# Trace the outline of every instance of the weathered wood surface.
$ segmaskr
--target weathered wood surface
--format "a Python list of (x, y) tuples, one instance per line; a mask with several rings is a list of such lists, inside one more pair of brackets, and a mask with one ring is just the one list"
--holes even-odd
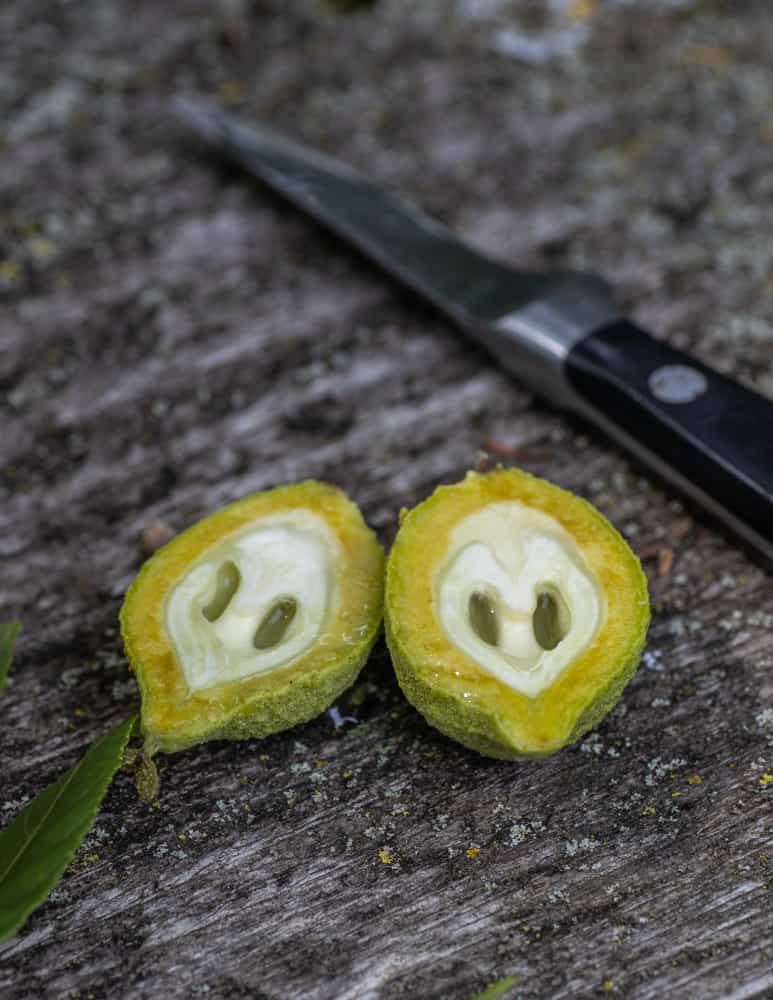
[(18, 1), (0, 7), (0, 155), (1, 617), (20, 615), (26, 627), (2, 710), (0, 801), (4, 821), (76, 757), (92, 739), (138, 706), (115, 626), (121, 594), (140, 563), (142, 527), (159, 517), (178, 530), (232, 498), (278, 483), (314, 475), (346, 487), (388, 545), (399, 509), (465, 472), (487, 441), (504, 442), (522, 465), (592, 499), (647, 559), (655, 610), (645, 662), (612, 715), (581, 744), (537, 765), (488, 762), (439, 737), (402, 701), (381, 646), (341, 709), (361, 721), (336, 733), (329, 717), (259, 744), (214, 744), (165, 759), (159, 807), (140, 805), (127, 776), (117, 778), (87, 844), (51, 899), (1, 952), (0, 991), (7, 997), (465, 998), (499, 975), (518, 975), (512, 997), (756, 998), (773, 995), (771, 794), (763, 776), (773, 765), (773, 581), (733, 543), (591, 432), (542, 407), (437, 318), (271, 196), (201, 157), (163, 117), (171, 92), (212, 93), (379, 176), (508, 261), (597, 267), (617, 285), (624, 305), (673, 343), (773, 394), (773, 13), (768, 2), (631, 2), (547, 4), (389, 0), (347, 19), (311, 2)]

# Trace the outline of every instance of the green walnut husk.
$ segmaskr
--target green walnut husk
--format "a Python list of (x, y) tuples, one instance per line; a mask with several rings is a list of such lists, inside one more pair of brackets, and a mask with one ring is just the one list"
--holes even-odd
[[(610, 712), (640, 660), (650, 616), (647, 586), (639, 561), (613, 526), (585, 500), (519, 469), (498, 469), (487, 474), (469, 473), (461, 483), (438, 488), (432, 496), (401, 517), (401, 526), (388, 559), (385, 604), (386, 638), (399, 682), (406, 696), (432, 726), (469, 748), (491, 757), (509, 759), (546, 756), (575, 741)], [(494, 675), (454, 641), (440, 616), (439, 580), (449, 562), (452, 534), (464, 519), (497, 504), (515, 502), (554, 520), (557, 536), (568, 540), (574, 562), (593, 584), (598, 601), (593, 635), (545, 689), (529, 696)], [(535, 596), (532, 619), (542, 649), (561, 649), (562, 636), (574, 626), (561, 594), (544, 590)], [(498, 630), (486, 617), (493, 607), (476, 590), (468, 605), (470, 625), (484, 644), (496, 647)]]
[[(331, 705), (356, 677), (380, 631), (383, 603), (383, 552), (356, 505), (339, 489), (321, 482), (309, 481), (256, 494), (231, 504), (180, 534), (147, 561), (128, 591), (120, 615), (124, 645), (142, 695), (142, 725), (146, 754), (177, 751), (208, 740), (260, 738), (310, 720)], [(232, 602), (248, 600), (239, 590), (249, 566), (234, 570), (234, 564), (225, 558), (216, 573), (196, 568), (216, 566), (221, 551), (231, 553), (240, 540), (271, 525), (312, 517), (330, 543), (326, 599), (312, 643), (278, 666), (236, 678), (220, 668), (218, 638), (214, 631), (220, 621), (225, 621)], [(256, 614), (240, 661), (249, 672), (254, 654), (256, 663), (291, 634), (293, 624), (303, 621), (304, 607), (290, 592)], [(206, 598), (197, 596), (175, 619), (172, 612), (193, 572), (209, 573)], [(274, 581), (283, 579), (275, 564), (265, 576)], [(287, 573), (307, 574), (308, 566), (295, 565)], [(198, 635), (202, 636), (201, 663), (196, 662)], [(192, 638), (183, 634), (189, 620)]]

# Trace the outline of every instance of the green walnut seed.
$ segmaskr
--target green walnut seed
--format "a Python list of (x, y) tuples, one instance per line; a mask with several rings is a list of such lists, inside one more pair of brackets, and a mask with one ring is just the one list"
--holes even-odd
[(219, 567), (216, 574), (215, 593), (211, 601), (202, 608), (202, 613), (208, 621), (213, 622), (220, 618), (226, 610), (238, 588), (241, 580), (241, 576), (237, 567), (232, 561), (228, 560)]
[(470, 624), (473, 630), (483, 642), (496, 647), (499, 640), (499, 626), (498, 615), (495, 601), (484, 591), (476, 590), (470, 596), (468, 606), (468, 612)]
[(559, 592), (545, 589), (538, 593), (536, 605), (532, 618), (533, 629), (535, 638), (541, 648), (545, 650), (553, 650), (567, 635), (571, 626), (571, 618), (565, 602)]
[(253, 641), (256, 649), (269, 649), (275, 647), (283, 638), (297, 611), (297, 601), (292, 598), (284, 598), (273, 605), (261, 622), (257, 630)]

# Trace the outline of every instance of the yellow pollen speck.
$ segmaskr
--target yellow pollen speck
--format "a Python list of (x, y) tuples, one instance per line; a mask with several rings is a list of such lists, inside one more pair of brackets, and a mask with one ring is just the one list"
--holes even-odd
[(322, 768), (326, 766), (327, 766), (327, 761), (320, 759), (314, 760), (314, 764), (316, 768)]
[(270, 755), (268, 754), (260, 754), (259, 756), (259, 760), (264, 761), (270, 759)]
[(187, 835), (183, 833), (179, 833), (181, 834), (178, 834), (178, 839), (181, 841), (186, 841), (187, 839)]
[(352, 773), (350, 770), (346, 770), (342, 772), (342, 776), (345, 780), (352, 777)]
[(642, 811), (642, 816), (647, 816), (656, 814), (656, 810), (655, 807), (650, 805), (645, 807)]
[(476, 859), (480, 852), (480, 847), (472, 846), (466, 850), (466, 854), (467, 858), (472, 859)]
[(50, 257), (54, 249), (53, 244), (48, 240), (42, 237), (33, 237), (28, 244), (30, 250), (35, 258), (42, 260)]
[(763, 787), (767, 786), (769, 784), (773, 783), (773, 773), (765, 772), (759, 780), (759, 785)]
[(697, 785), (702, 783), (702, 779), (700, 775), (696, 774), (688, 777), (687, 781), (689, 785)]
[(672, 793), (672, 797), (676, 798), (681, 796), (681, 792), (679, 791), (675, 791), (673, 792)]
[(602, 984), (602, 989), (606, 992), (611, 992), (614, 988), (614, 982), (610, 979), (606, 979)]
[(230, 105), (238, 103), (244, 98), (244, 87), (239, 81), (225, 81), (220, 87), (218, 91), (218, 95), (223, 104)]
[(596, 14), (599, 5), (598, 0), (570, 0), (565, 13), (572, 19), (576, 21), (586, 21), (592, 18)]
[(7, 281), (15, 281), (21, 274), (21, 267), (17, 262), (9, 258), (0, 261), (0, 279)]
[(683, 54), (684, 60), (688, 64), (714, 70), (726, 70), (732, 66), (734, 62), (733, 54), (726, 48), (716, 45), (709, 45), (695, 44), (687, 47)]
[(385, 865), (389, 865), (393, 864), (393, 857), (390, 850), (385, 847), (380, 849), (378, 853), (380, 861)]

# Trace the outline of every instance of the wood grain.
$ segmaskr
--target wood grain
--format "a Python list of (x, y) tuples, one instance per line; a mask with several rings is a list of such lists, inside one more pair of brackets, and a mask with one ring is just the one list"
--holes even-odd
[(122, 593), (141, 563), (143, 529), (158, 519), (179, 530), (231, 499), (275, 484), (313, 476), (337, 482), (357, 500), (387, 546), (399, 512), (474, 465), (482, 445), (591, 499), (626, 535), (649, 570), (655, 612), (644, 662), (615, 712), (581, 744), (537, 765), (488, 762), (438, 736), (402, 700), (382, 644), (339, 710), (359, 720), (336, 729), (329, 716), (261, 743), (211, 744), (163, 760), (158, 807), (140, 804), (127, 775), (118, 776), (89, 839), (52, 898), (0, 952), (0, 993), (12, 997), (438, 998), (464, 1000), (502, 975), (519, 977), (508, 997), (748, 998), (773, 996), (771, 899), (773, 760), (773, 581), (750, 557), (593, 432), (543, 407), (432, 313), (273, 197), (209, 160), (174, 130), (166, 108), (171, 93), (213, 94), (240, 110), (341, 156), (415, 200), (502, 259), (527, 265), (594, 267), (612, 281), (632, 314), (676, 345), (773, 396), (773, 164), (769, 96), (773, 89), (773, 20), (768, 3), (630, 3), (552, 5), (392, 0), (345, 18), (311, 1), (28, 3), (0, 8), (0, 410), (0, 619), (25, 622), (16, 665), (2, 703), (0, 817), (4, 822), (138, 701), (115, 627)]

